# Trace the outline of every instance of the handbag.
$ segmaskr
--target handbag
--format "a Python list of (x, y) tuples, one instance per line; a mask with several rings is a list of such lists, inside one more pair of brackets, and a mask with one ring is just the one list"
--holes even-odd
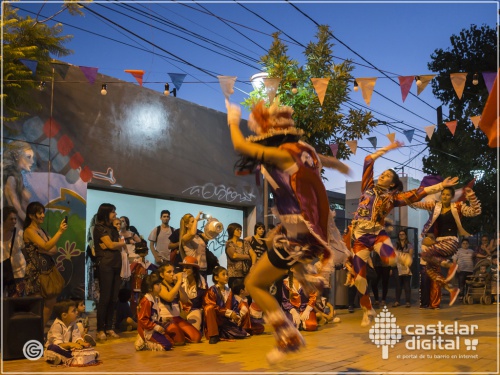
[(2, 274), (3, 284), (5, 285), (9, 285), (15, 282), (11, 258), (12, 260), (12, 252), (16, 234), (16, 228), (14, 228), (14, 229), (10, 246), (10, 253), (9, 258), (2, 261)]
[(49, 270), (45, 272), (41, 272), (39, 277), (41, 289), (41, 294), (44, 299), (50, 299), (59, 295), (62, 291), (65, 285), (65, 281), (63, 277), (55, 265)]

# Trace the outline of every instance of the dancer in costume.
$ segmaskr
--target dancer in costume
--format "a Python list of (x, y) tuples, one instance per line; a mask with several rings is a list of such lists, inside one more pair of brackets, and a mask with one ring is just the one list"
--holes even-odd
[(337, 169), (344, 173), (348, 173), (349, 168), (335, 158), (328, 158), (317, 154), (312, 146), (298, 140), (304, 131), (295, 128), (292, 116), (293, 110), (289, 107), (279, 107), (275, 101), (269, 109), (261, 101), (254, 107), (248, 121), (249, 128), (257, 134), (245, 139), (239, 127), (241, 112), (239, 106), (226, 102), (231, 139), (235, 150), (243, 156), (236, 173), (252, 172), (259, 163), (262, 172), (269, 183), (276, 201), (276, 211), (281, 223), (267, 238), (273, 241), (268, 250), (254, 266), (245, 280), (246, 288), (252, 298), (262, 309), (268, 323), (274, 328), (277, 345), (267, 356), (269, 362), (274, 363), (284, 359), (286, 353), (299, 350), (305, 343), (299, 331), (283, 312), (275, 298), (268, 291), (273, 282), (283, 277), (293, 266), (302, 286), (312, 292), (311, 283), (305, 277), (305, 263), (311, 263), (315, 257), (323, 256), (323, 261), (332, 265), (334, 256), (338, 254), (345, 258), (349, 254), (334, 223), (333, 215), (330, 211), (328, 199), (320, 174), (322, 166)]
[(462, 216), (471, 217), (478, 216), (481, 212), (481, 206), (474, 193), (471, 188), (467, 187), (464, 189), (466, 198), (470, 205), (467, 205), (463, 202), (452, 202), (455, 192), (454, 187), (445, 187), (441, 193), (440, 201), (418, 202), (411, 206), (414, 207), (429, 210), (431, 214), (422, 231), (422, 236), (428, 233), (433, 233), (436, 238), (436, 242), (425, 247), (425, 251), (422, 252), (422, 258), (427, 264), (427, 272), (430, 278), (437, 283), (440, 287), (448, 290), (450, 294), (450, 299), (449, 306), (453, 305), (460, 292), (459, 288), (454, 288), (450, 283), (456, 273), (457, 267), (457, 263), (452, 263), (449, 268), (447, 277), (444, 278), (440, 271), (440, 265), (456, 253), (458, 248), (458, 234), (467, 237), (471, 235), (465, 231), (461, 223)]
[[(403, 206), (419, 201), (429, 194), (437, 193), (445, 187), (454, 185), (458, 182), (458, 178), (448, 178), (441, 183), (432, 186), (419, 188), (404, 192), (402, 184), (396, 172), (390, 169), (383, 172), (375, 183), (373, 177), (373, 170), (375, 160), (389, 151), (402, 146), (400, 142), (394, 142), (370, 155), (365, 158), (361, 188), (362, 193), (356, 213), (352, 222), (352, 238), (354, 242), (352, 248), (354, 253), (352, 274), (353, 273), (354, 284), (362, 295), (360, 304), (364, 312), (361, 324), (363, 327), (370, 325), (376, 315), (370, 300), (366, 277), (366, 264), (370, 256), (370, 252), (374, 250), (379, 254), (383, 264), (394, 266), (396, 262), (396, 255), (390, 238), (384, 228), (385, 218), (394, 207)], [(398, 260), (407, 267), (412, 260), (408, 254)]]

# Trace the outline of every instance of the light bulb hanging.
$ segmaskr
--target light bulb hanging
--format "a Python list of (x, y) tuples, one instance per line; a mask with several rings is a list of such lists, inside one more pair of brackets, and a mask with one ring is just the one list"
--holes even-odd
[(298, 90), (297, 87), (297, 83), (295, 82), (293, 82), (291, 86), (292, 86), (291, 92), (294, 94), (297, 94)]
[(354, 91), (358, 91), (359, 89), (359, 88), (358, 84), (356, 80), (354, 80), (354, 89), (353, 87)]
[(420, 76), (415, 76), (416, 85), (419, 86), (423, 83), (422, 82)]
[(107, 84), (102, 84), (101, 91), (101, 95), (105, 96), (106, 94), (107, 96)]
[(478, 85), (479, 81), (478, 77), (478, 73), (474, 73), (472, 83), (474, 85)]
[(169, 85), (168, 83), (165, 84), (164, 95), (167, 96), (170, 94)]

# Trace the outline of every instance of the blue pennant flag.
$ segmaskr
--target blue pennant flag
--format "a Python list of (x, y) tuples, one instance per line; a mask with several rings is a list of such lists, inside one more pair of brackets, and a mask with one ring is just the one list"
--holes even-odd
[(368, 137), (367, 140), (369, 140), (373, 147), (376, 149), (377, 145), (377, 138), (375, 137)]
[(168, 73), (176, 89), (179, 90), (187, 74), (173, 73)]
[(32, 75), (35, 75), (38, 62), (36, 60), (24, 59), (19, 59), (19, 61), (29, 69), (32, 71)]
[(404, 134), (407, 138), (409, 142), (410, 143), (411, 143), (414, 133), (415, 130), (413, 129), (409, 130), (407, 130), (403, 131)]

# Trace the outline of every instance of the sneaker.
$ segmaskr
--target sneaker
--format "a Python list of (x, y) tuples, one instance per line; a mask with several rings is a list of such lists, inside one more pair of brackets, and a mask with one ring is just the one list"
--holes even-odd
[(386, 307), (386, 301), (384, 300), (381, 301), (382, 305), (382, 306)]
[(111, 338), (119, 338), (121, 337), (112, 330), (107, 330), (106, 332), (106, 336), (107, 336)]
[(419, 309), (427, 309), (430, 307), (427, 305), (421, 305), (420, 304)]
[(374, 302), (373, 305), (373, 306), (378, 307), (379, 307), (380, 304), (378, 300)]
[(409, 303), (406, 303), (405, 307), (408, 308), (412, 307), (410, 306), (412, 305), (408, 302)]
[(354, 313), (354, 307), (351, 305), (349, 305), (348, 308), (349, 313)]
[(96, 346), (96, 342), (94, 338), (89, 334), (85, 334), (83, 338), (84, 340), (85, 341), (91, 345), (92, 346)]
[(361, 324), (362, 327), (366, 327), (372, 324), (376, 315), (376, 314), (375, 310), (371, 309), (372, 310), (365, 310), (363, 316)]
[(102, 341), (106, 341), (107, 339), (106, 333), (103, 331), (99, 331), (96, 336), (97, 340)]
[(61, 355), (51, 350), (46, 350), (44, 353), (44, 357), (46, 361), (54, 365), (58, 365), (62, 363), (62, 360)]
[(341, 320), (341, 318), (339, 317), (335, 317), (332, 322), (335, 323), (339, 323)]
[(457, 263), (452, 263), (449, 268), (447, 276), (445, 280), (446, 283), (450, 282), (453, 278), (454, 277), (456, 272), (458, 268), (458, 267)]
[(449, 306), (452, 306), (455, 302), (459, 294), (460, 290), (459, 288), (454, 288), (450, 290), (450, 299)]
[(209, 344), (216, 344), (220, 341), (220, 337), (217, 335), (213, 336), (211, 336), (209, 340)]
[(395, 302), (392, 306), (392, 307), (396, 307), (400, 306), (400, 303), (399, 302)]

